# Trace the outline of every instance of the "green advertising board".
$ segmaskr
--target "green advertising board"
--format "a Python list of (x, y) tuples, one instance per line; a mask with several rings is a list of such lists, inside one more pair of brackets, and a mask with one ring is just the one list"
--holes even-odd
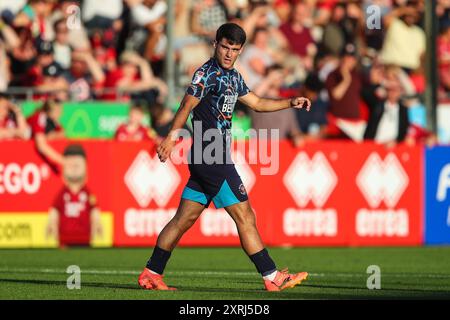
[[(98, 138), (108, 139), (113, 137), (116, 130), (119, 125), (127, 121), (129, 110), (129, 103), (93, 102), (68, 102), (63, 104), (63, 113), (60, 120), (61, 124), (65, 130), (67, 138), (79, 139)], [(250, 118), (246, 116), (233, 116), (233, 136), (237, 139), (243, 139), (248, 137), (241, 132), (244, 132), (251, 127)], [(22, 109), (25, 116), (28, 117), (38, 108), (43, 104), (40, 102), (33, 101), (22, 103)], [(149, 126), (150, 120), (147, 114), (143, 123)]]
[[(69, 102), (64, 103), (62, 116), (60, 120), (62, 125), (65, 130), (67, 138), (112, 138), (118, 126), (126, 121), (128, 117), (129, 107), (128, 103), (94, 102)], [(42, 104), (38, 102), (27, 102), (22, 104), (22, 108), (25, 116), (30, 116)], [(148, 115), (145, 120), (146, 124), (149, 124)]]

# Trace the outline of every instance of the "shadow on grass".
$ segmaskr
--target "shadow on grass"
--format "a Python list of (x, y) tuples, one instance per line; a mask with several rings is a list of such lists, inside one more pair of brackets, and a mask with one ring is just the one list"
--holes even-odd
[[(87, 282), (83, 281), (81, 286), (88, 287), (104, 288), (119, 289), (142, 290), (136, 283), (136, 285), (128, 284), (130, 285), (124, 284), (103, 283), (93, 282)], [(3, 282), (25, 284), (30, 285), (28, 284), (45, 285), (57, 285), (66, 286), (68, 282), (57, 280), (39, 280), (33, 279), (29, 280), (9, 279), (0, 279), (0, 283)]]
[[(219, 288), (186, 286), (181, 285), (176, 287), (178, 290), (172, 293), (171, 299), (198, 299), (194, 296), (201, 294), (220, 294), (222, 297), (211, 296), (211, 300), (224, 299), (256, 299), (260, 300), (285, 299), (324, 299), (337, 300), (341, 299), (358, 300), (401, 299), (450, 299), (450, 292), (443, 290), (410, 289), (404, 288), (384, 288), (381, 290), (369, 290), (365, 288), (353, 286), (342, 286), (305, 283), (293, 289), (289, 289), (282, 292), (267, 292), (260, 287), (255, 289)], [(81, 286), (94, 288), (117, 289), (140, 291), (145, 291), (136, 284), (123, 284), (92, 282), (83, 282)], [(56, 280), (46, 280), (4, 279), (0, 278), (0, 282), (9, 283), (43, 285), (51, 285), (66, 286), (66, 281)], [(315, 292), (317, 291), (333, 289), (340, 293), (324, 292)], [(167, 294), (166, 290), (152, 293), (159, 295)], [(358, 292), (343, 292), (343, 290), (350, 290)], [(363, 293), (362, 290), (367, 290), (370, 294)], [(183, 294), (190, 294), (191, 297), (187, 297)]]

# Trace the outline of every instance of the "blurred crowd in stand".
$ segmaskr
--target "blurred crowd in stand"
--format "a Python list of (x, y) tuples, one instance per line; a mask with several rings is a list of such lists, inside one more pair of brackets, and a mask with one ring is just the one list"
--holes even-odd
[[(290, 138), (296, 147), (308, 140), (342, 138), (357, 141), (370, 140), (390, 146), (403, 141), (409, 144), (435, 141), (435, 136), (425, 129), (426, 120), (424, 110), (426, 36), (424, 29), (425, 0), (175, 0), (174, 42), (175, 57), (167, 57), (167, 0), (1, 0), (0, 6), (0, 139), (35, 138), (40, 150), (55, 161), (61, 161), (40, 138), (43, 134), (52, 139), (64, 131), (58, 123), (62, 104), (67, 101), (130, 101), (130, 122), (119, 128), (115, 137), (119, 140), (155, 139), (168, 133), (175, 109), (163, 107), (169, 91), (164, 79), (164, 59), (175, 59), (178, 100), (191, 81), (194, 71), (212, 55), (212, 45), (217, 27), (226, 22), (234, 22), (242, 26), (247, 34), (247, 43), (235, 67), (241, 72), (249, 88), (259, 95), (274, 98), (305, 96), (312, 100), (311, 112), (293, 109), (269, 114), (253, 113), (245, 105), (237, 104), (234, 117), (250, 117), (253, 129), (280, 128), (280, 138)], [(440, 33), (436, 41), (440, 99), (450, 94), (450, 0), (438, 0), (436, 11)], [(32, 87), (31, 99), (43, 102), (42, 107), (26, 120), (14, 99), (25, 99), (25, 91)], [(150, 115), (152, 129), (141, 127), (140, 122), (147, 111)]]

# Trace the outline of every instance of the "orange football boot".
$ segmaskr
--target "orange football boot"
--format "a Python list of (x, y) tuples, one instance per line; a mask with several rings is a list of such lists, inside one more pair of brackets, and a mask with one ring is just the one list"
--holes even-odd
[(268, 291), (280, 291), (288, 288), (292, 288), (300, 283), (307, 278), (308, 274), (307, 272), (302, 272), (294, 274), (289, 274), (287, 268), (283, 270), (278, 271), (273, 281), (268, 280), (264, 280), (265, 288)]
[(152, 273), (149, 269), (145, 268), (138, 278), (138, 283), (143, 289), (154, 290), (176, 290), (176, 288), (170, 287), (169, 287), (164, 283), (163, 278), (165, 276), (161, 275)]

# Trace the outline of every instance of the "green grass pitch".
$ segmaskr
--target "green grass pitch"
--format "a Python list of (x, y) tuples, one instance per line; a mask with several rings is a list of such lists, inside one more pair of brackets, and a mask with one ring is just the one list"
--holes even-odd
[[(378, 248), (273, 248), (268, 249), (280, 269), (287, 266), (293, 271), (308, 271), (310, 275), (307, 281), (294, 288), (279, 292), (272, 293), (264, 291), (262, 281), (249, 259), (240, 248), (176, 248), (166, 269), (165, 279), (168, 284), (177, 287), (179, 291), (169, 292), (161, 292), (142, 290), (137, 286), (137, 278), (148, 257), (152, 248), (83, 249), (79, 248), (63, 250), (0, 250), (0, 299), (201, 299), (248, 299), (252, 300), (267, 299), (418, 299), (439, 298), (450, 299), (450, 247), (416, 247)], [(67, 278), (66, 268), (71, 265), (78, 265), (81, 270), (81, 290), (68, 290), (66, 286)], [(378, 265), (381, 270), (381, 290), (367, 290), (366, 283), (369, 276), (366, 272), (369, 265)]]

